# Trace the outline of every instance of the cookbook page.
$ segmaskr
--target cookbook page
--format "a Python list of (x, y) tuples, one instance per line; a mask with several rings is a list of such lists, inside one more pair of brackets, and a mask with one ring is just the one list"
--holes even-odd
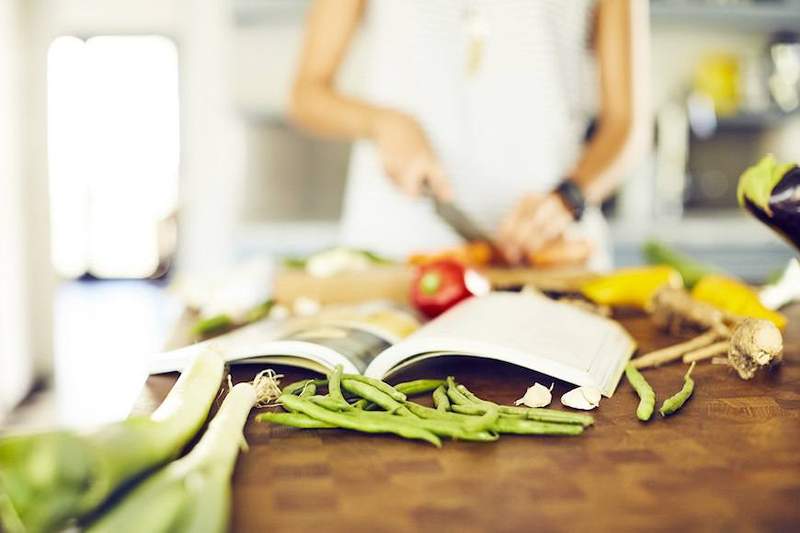
[(627, 361), (635, 347), (634, 342), (616, 322), (591, 314), (567, 304), (559, 303), (541, 295), (501, 292), (495, 292), (463, 302), (379, 356), (368, 369), (367, 375), (382, 376), (410, 357), (432, 352), (470, 355), (498, 359), (524, 366), (572, 383), (595, 386), (608, 395), (612, 393), (618, 379), (617, 371), (622, 361)]

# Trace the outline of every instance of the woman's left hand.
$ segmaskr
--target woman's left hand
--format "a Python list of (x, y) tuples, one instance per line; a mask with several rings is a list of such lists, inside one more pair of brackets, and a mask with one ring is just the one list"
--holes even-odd
[(526, 258), (532, 256), (541, 251), (551, 242), (562, 236), (565, 231), (573, 221), (573, 216), (564, 204), (561, 198), (556, 193), (542, 194), (531, 193), (523, 198), (501, 225), (497, 240), (498, 245), (508, 261), (513, 264), (524, 262)]

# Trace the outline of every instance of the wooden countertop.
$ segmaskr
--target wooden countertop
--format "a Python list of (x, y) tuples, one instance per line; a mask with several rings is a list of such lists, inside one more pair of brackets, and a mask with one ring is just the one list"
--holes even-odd
[[(639, 424), (634, 414), (637, 398), (624, 379), (613, 398), (604, 400), (595, 412), (596, 424), (580, 437), (567, 438), (502, 436), (498, 442), (486, 444), (445, 441), (442, 449), (390, 436), (368, 435), (339, 430), (299, 430), (248, 421), (245, 433), (251, 450), (240, 455), (233, 481), (233, 532), (292, 532), (305, 530), (382, 532), (404, 530), (470, 531), (735, 530), (798, 531), (800, 522), (800, 306), (794, 306), (785, 336), (785, 364), (746, 383), (726, 367), (701, 364), (695, 370), (696, 387), (694, 397), (677, 416)], [(549, 378), (505, 364), (457, 357), (427, 361), (393, 380), (453, 375), (481, 397), (510, 404), (534, 381), (549, 383)], [(619, 317), (645, 351), (675, 342), (656, 331), (644, 316)], [(660, 401), (680, 388), (685, 367), (677, 364), (645, 372)], [(175, 376), (155, 376), (147, 382), (147, 405), (164, 397)], [(260, 367), (245, 365), (234, 368), (234, 381), (249, 380)], [(300, 370), (280, 368), (285, 384), (310, 374)], [(569, 385), (556, 383), (553, 405)]]

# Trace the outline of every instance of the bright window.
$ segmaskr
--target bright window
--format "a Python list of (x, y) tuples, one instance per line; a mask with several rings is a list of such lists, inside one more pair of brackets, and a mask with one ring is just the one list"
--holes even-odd
[(171, 251), (163, 246), (169, 239), (169, 222), (177, 204), (180, 139), (177, 48), (172, 40), (161, 36), (97, 36), (85, 40), (74, 37), (60, 37), (51, 43), (48, 62), (48, 139), (53, 259), (56, 270), (64, 277), (77, 277), (87, 273), (102, 278), (145, 278), (153, 275)]

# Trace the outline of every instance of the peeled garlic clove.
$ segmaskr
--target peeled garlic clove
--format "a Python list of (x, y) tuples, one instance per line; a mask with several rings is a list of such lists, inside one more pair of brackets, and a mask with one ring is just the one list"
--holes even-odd
[(599, 406), (601, 398), (601, 393), (598, 389), (591, 387), (584, 386), (579, 388), (587, 401), (595, 406)]
[(599, 406), (600, 394), (598, 390), (590, 387), (578, 387), (564, 394), (561, 398), (561, 403), (568, 407), (581, 410), (591, 410)]
[(552, 400), (551, 391), (553, 386), (549, 389), (538, 383), (535, 384), (527, 389), (523, 397), (515, 401), (515, 405), (525, 404), (525, 406), (533, 408), (544, 407), (550, 404)]

